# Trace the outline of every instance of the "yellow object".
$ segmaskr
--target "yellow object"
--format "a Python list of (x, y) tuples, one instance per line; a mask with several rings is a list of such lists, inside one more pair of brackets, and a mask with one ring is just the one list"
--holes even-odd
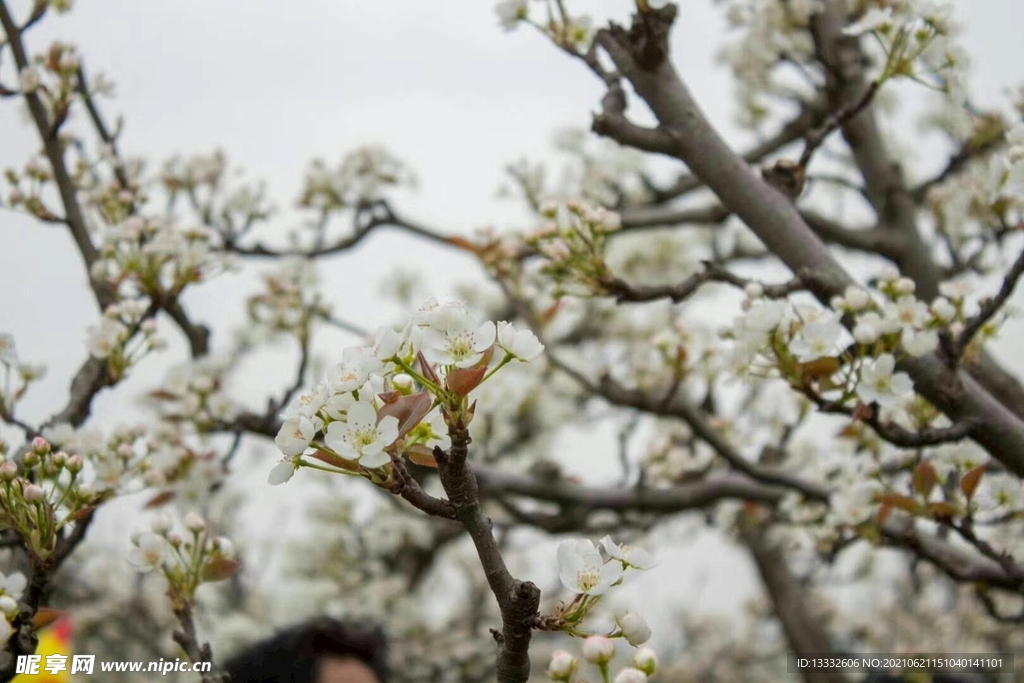
[[(12, 683), (71, 683), (72, 679), (70, 672), (72, 664), (72, 631), (71, 622), (67, 617), (63, 617), (50, 626), (40, 631), (38, 635), (39, 640), (35, 655), (41, 655), (37, 674), (19, 674), (14, 678)], [(62, 670), (51, 672), (47, 670), (47, 655), (54, 655), (63, 656), (63, 661), (58, 657), (53, 661), (62, 661), (63, 666)]]

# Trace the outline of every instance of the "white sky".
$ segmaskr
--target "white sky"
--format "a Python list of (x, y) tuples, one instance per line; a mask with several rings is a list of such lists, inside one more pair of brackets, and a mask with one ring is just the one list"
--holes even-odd
[[(603, 91), (595, 77), (530, 31), (502, 32), (489, 0), (365, 1), (176, 0), (172, 2), (125, 0), (82, 0), (69, 16), (49, 18), (27, 37), (31, 50), (43, 50), (53, 38), (76, 42), (89, 73), (103, 72), (117, 83), (117, 100), (101, 102), (109, 121), (123, 113), (127, 120), (121, 151), (160, 161), (170, 155), (206, 152), (220, 146), (250, 177), (266, 179), (276, 204), (287, 208), (297, 194), (307, 161), (318, 155), (333, 163), (352, 147), (383, 142), (421, 178), (418, 191), (400, 195), (395, 207), (407, 216), (446, 231), (468, 232), (483, 225), (513, 225), (525, 217), (513, 203), (495, 199), (504, 165), (524, 155), (535, 159), (549, 156), (551, 133), (560, 126), (587, 127)], [(84, 330), (98, 318), (81, 263), (65, 230), (40, 224), (0, 209), (0, 330), (14, 333), (23, 360), (48, 364), (50, 374), (25, 401), (21, 416), (36, 422), (64, 404), (69, 376), (85, 357)], [(396, 233), (380, 234), (349, 255), (325, 263), (324, 271), (343, 317), (368, 326), (387, 322), (392, 309), (378, 306), (377, 284), (388, 266), (420, 264), (438, 285), (451, 282), (453, 274), (476, 275), (472, 262)], [(1024, 80), (1018, 29), (1024, 16), (1020, 0), (958, 0), (959, 15), (968, 25), (966, 44), (975, 61), (973, 90), (981, 103), (991, 103)], [(720, 16), (709, 0), (685, 0), (674, 36), (674, 61), (712, 119), (738, 143), (747, 140), (730, 125), (732, 79), (712, 61), (722, 36)], [(240, 322), (242, 294), (252, 288), (251, 279), (234, 277), (185, 300), (197, 320)], [(21, 166), (39, 144), (14, 100), (0, 101), (0, 167)], [(719, 584), (718, 595), (728, 601), (737, 570), (728, 555), (702, 552), (682, 563)], [(600, 24), (611, 17), (625, 22), (633, 4), (628, 0), (569, 0), (570, 10), (591, 12)], [(289, 376), (291, 364), (277, 359), (246, 384), (272, 393)], [(131, 402), (105, 395), (95, 402), (101, 425), (115, 425)], [(136, 391), (161, 377), (163, 362), (156, 359), (131, 382)], [(258, 491), (267, 509), (281, 509), (288, 487)], [(169, 357), (184, 358), (184, 347), (174, 338)], [(108, 518), (103, 525), (123, 529), (124, 519)], [(8, 56), (1, 73), (11, 86)], [(263, 482), (266, 469), (260, 469), (253, 482)]]

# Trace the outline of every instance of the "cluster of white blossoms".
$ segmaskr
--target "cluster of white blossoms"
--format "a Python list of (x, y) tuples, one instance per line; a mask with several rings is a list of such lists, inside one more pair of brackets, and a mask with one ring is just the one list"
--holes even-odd
[(206, 281), (237, 266), (234, 258), (218, 249), (214, 234), (210, 229), (200, 227), (181, 229), (168, 220), (132, 215), (105, 230), (99, 258), (93, 265), (91, 273), (95, 279), (113, 284), (126, 296), (157, 295), (163, 290), (177, 293), (190, 284)]
[(147, 394), (147, 398), (157, 409), (158, 413), (163, 420), (192, 422), (200, 430), (215, 423), (229, 420), (237, 413), (238, 405), (224, 391), (225, 378), (231, 367), (231, 359), (223, 356), (209, 355), (171, 369), (166, 379), (160, 388)]
[[(530, 330), (518, 330), (509, 322), (475, 324), (471, 312), (458, 302), (441, 304), (431, 298), (400, 330), (384, 327), (378, 329), (371, 344), (344, 349), (341, 359), (310, 392), (297, 397), (282, 415), (283, 423), (274, 441), (286, 457), (269, 475), (272, 485), (286, 482), (299, 466), (314, 466), (300, 458), (312, 447), (314, 456), (344, 470), (363, 472), (385, 466), (403, 452), (429, 453), (432, 446), (447, 444), (437, 406), (450, 406), (452, 401), (464, 401), (466, 395), (512, 360), (531, 361), (539, 357), (544, 348)], [(319, 434), (323, 442), (312, 445)], [(391, 448), (401, 439), (400, 449)]]
[(604, 257), (608, 235), (622, 228), (619, 214), (599, 206), (593, 206), (577, 201), (558, 202), (546, 200), (539, 209), (547, 221), (542, 227), (527, 234), (524, 238), (525, 243), (535, 249), (546, 259), (540, 271), (555, 281), (561, 293), (576, 294), (587, 296), (604, 291), (604, 285), (612, 275)]
[[(955, 336), (962, 330), (971, 310), (968, 294), (974, 290), (970, 279), (950, 281), (940, 285), (940, 295), (929, 304), (915, 298), (915, 282), (900, 275), (896, 268), (886, 268), (874, 289), (850, 286), (844, 294), (833, 298), (830, 309), (809, 305), (795, 305), (786, 299), (768, 300), (763, 298), (764, 288), (757, 284), (748, 285), (745, 312), (725, 334), (734, 340), (733, 368), (741, 374), (778, 372), (790, 380), (823, 379), (821, 388), (826, 391), (844, 390), (842, 401), (855, 395), (866, 404), (877, 403), (885, 408), (897, 405), (914, 389), (909, 376), (895, 371), (897, 360), (901, 356), (919, 357), (934, 352), (938, 346), (940, 332), (946, 330)], [(1004, 311), (983, 326), (978, 336), (979, 341), (992, 337), (1005, 318)], [(843, 315), (854, 316), (852, 334), (840, 322)], [(855, 373), (845, 372), (852, 364)]]
[(7, 648), (7, 644), (14, 632), (12, 624), (18, 613), (18, 603), (27, 585), (27, 578), (19, 572), (8, 574), (0, 571), (0, 652)]
[[(561, 606), (555, 617), (564, 621), (563, 630), (573, 635), (585, 638), (582, 644), (582, 652), (585, 659), (599, 668), (603, 680), (609, 681), (609, 667), (615, 656), (615, 638), (623, 638), (631, 647), (638, 648), (633, 655), (631, 665), (620, 670), (612, 680), (621, 683), (643, 682), (657, 669), (657, 656), (651, 648), (642, 646), (651, 638), (651, 630), (641, 615), (631, 610), (621, 611), (615, 615), (615, 627), (606, 635), (585, 633), (579, 627), (601, 598), (611, 587), (621, 584), (627, 573), (654, 568), (658, 563), (643, 549), (617, 545), (606, 535), (597, 546), (588, 539), (561, 542), (557, 551), (559, 577), (563, 585), (577, 595), (571, 603)], [(563, 650), (553, 652), (546, 674), (551, 680), (573, 682), (579, 664), (574, 656)]]
[(358, 206), (381, 198), (382, 190), (391, 187), (415, 185), (415, 177), (398, 158), (382, 146), (366, 146), (354, 150), (347, 154), (336, 168), (331, 168), (321, 159), (314, 160), (308, 168), (298, 202), (299, 206), (313, 208), (325, 214), (345, 208)]
[(315, 263), (302, 257), (288, 257), (280, 261), (274, 269), (262, 275), (265, 290), (248, 298), (247, 306), (251, 327), (255, 326), (259, 330), (246, 332), (250, 339), (281, 332), (291, 332), (301, 335), (307, 334), (312, 317), (329, 315), (329, 310), (318, 288), (320, 281)]

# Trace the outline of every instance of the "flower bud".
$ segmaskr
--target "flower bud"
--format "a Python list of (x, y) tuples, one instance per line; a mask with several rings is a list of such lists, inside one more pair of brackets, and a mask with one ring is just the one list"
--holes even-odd
[(646, 683), (647, 677), (643, 671), (632, 667), (628, 667), (621, 670), (615, 677), (613, 683)]
[(948, 322), (952, 320), (956, 317), (956, 308), (949, 300), (943, 297), (938, 297), (931, 303), (931, 310), (936, 319), (942, 322)]
[(569, 681), (577, 666), (577, 660), (573, 655), (563, 650), (557, 650), (553, 652), (547, 671), (547, 675), (551, 680), (558, 681)]
[(214, 547), (225, 559), (233, 559), (235, 555), (235, 551), (233, 543), (228, 538), (221, 536), (214, 538)]
[(615, 653), (615, 646), (612, 640), (606, 637), (598, 635), (594, 635), (585, 639), (582, 645), (582, 652), (585, 659), (589, 662), (595, 664), (605, 664), (613, 658)]
[(413, 385), (413, 380), (411, 376), (403, 373), (400, 373), (393, 376), (392, 383), (395, 389), (404, 393), (411, 389)]
[(18, 609), (17, 601), (12, 597), (8, 595), (2, 595), (0, 598), (0, 614), (5, 615), (9, 615)]
[(48, 454), (51, 449), (50, 445), (42, 436), (36, 436), (32, 441), (31, 446), (32, 452), (40, 456)]
[(190, 512), (185, 515), (184, 521), (186, 528), (194, 533), (200, 533), (206, 529), (206, 523), (200, 515), (194, 512)]
[[(68, 457), (65, 452), (66, 459), (65, 464), (66, 469), (73, 475), (79, 474), (83, 467), (83, 460), (81, 456), (77, 454), (69, 456)], [(64, 452), (62, 451), (57, 453), (59, 455)]]
[(658, 662), (656, 652), (651, 648), (647, 646), (642, 646), (633, 654), (633, 663), (636, 668), (642, 671), (649, 676), (653, 675), (657, 668)]
[(24, 454), (23, 463), (26, 469), (30, 469), (35, 467), (39, 465), (41, 460), (39, 455), (33, 450), (30, 450)]
[(44, 490), (40, 487), (34, 484), (29, 484), (24, 487), (23, 496), (26, 501), (30, 503), (38, 503), (44, 501), (46, 496)]
[(0, 481), (10, 482), (17, 478), (18, 474), (18, 469), (16, 463), (12, 461), (4, 461), (0, 466)]
[(635, 647), (642, 645), (650, 639), (651, 635), (651, 630), (642, 616), (638, 613), (634, 611), (627, 611), (616, 619), (623, 635), (630, 644)]
[(745, 285), (744, 290), (747, 296), (752, 299), (761, 298), (764, 294), (764, 288), (762, 284), (757, 282), (751, 282)]
[(848, 286), (844, 293), (844, 298), (848, 307), (853, 311), (859, 311), (867, 307), (870, 302), (870, 295), (863, 289), (853, 286)]
[(911, 294), (916, 290), (916, 286), (913, 280), (905, 277), (901, 277), (894, 283), (894, 287), (897, 292), (904, 295)]
[(172, 527), (171, 520), (165, 515), (161, 514), (152, 520), (151, 525), (151, 529), (153, 533), (163, 536), (167, 534)]
[(181, 535), (175, 532), (168, 535), (168, 541), (172, 547), (180, 547), (183, 542)]

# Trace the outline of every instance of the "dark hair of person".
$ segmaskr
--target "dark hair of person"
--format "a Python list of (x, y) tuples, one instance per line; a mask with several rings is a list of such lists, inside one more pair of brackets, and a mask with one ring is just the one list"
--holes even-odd
[(381, 629), (363, 630), (323, 616), (283, 630), (271, 638), (256, 643), (234, 657), (225, 664), (226, 671), (231, 675), (233, 683), (315, 683), (320, 660), (325, 657), (350, 657), (365, 663), (382, 683), (386, 683), (387, 641)]

